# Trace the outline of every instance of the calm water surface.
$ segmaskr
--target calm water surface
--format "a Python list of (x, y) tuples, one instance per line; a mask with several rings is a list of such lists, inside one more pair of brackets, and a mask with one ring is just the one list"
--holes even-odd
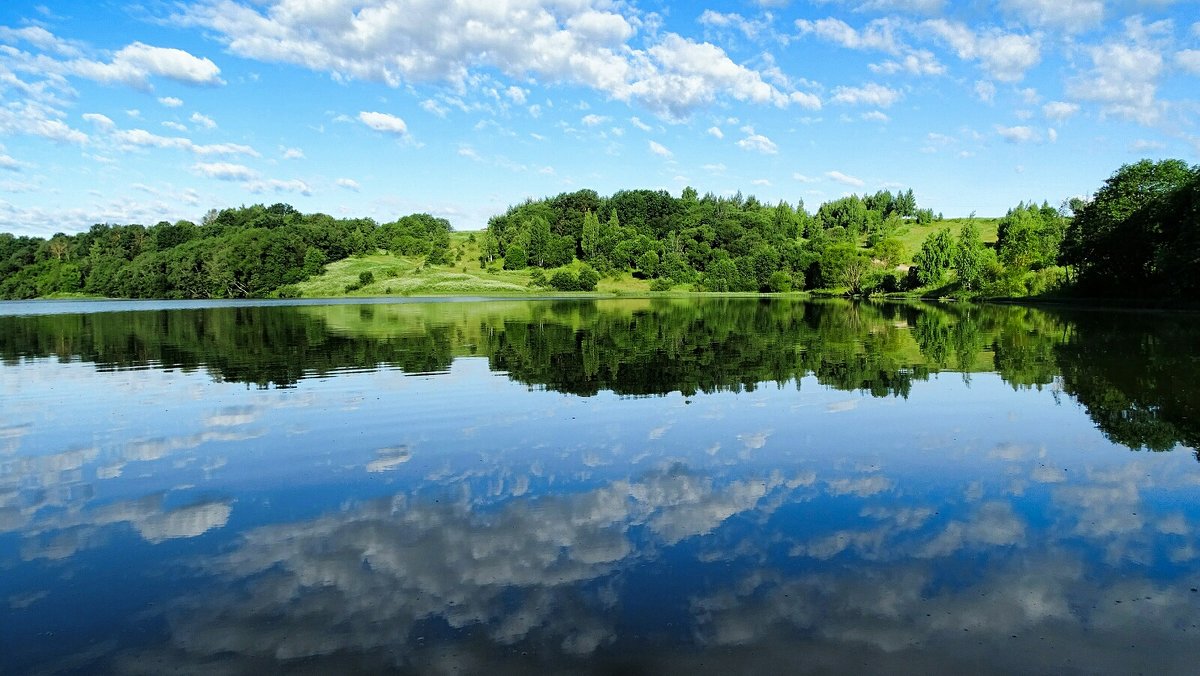
[(1194, 315), (1047, 312), (1015, 307), (822, 303), (749, 299), (257, 305), (0, 303), (0, 673), (344, 673), (350, 671), (414, 673), (1195, 673), (1200, 643), (1200, 326)]

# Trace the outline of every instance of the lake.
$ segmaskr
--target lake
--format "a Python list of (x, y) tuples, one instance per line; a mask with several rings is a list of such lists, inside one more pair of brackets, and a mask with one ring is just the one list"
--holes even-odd
[(1200, 325), (1193, 314), (1041, 310), (1021, 307), (758, 299), (623, 299), (601, 300), (321, 303), (0, 302), (0, 673), (683, 673), (1194, 673), (1200, 641)]

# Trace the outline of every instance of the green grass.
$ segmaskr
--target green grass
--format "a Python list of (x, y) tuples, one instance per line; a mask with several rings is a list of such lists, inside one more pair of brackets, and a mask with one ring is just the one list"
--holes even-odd
[(919, 225), (915, 223), (907, 224), (896, 234), (904, 249), (904, 261), (909, 264), (927, 236), (943, 228), (948, 228), (953, 236), (957, 238), (962, 225), (969, 221), (973, 221), (979, 232), (982, 240), (985, 244), (994, 244), (998, 237), (998, 226), (1001, 219), (997, 218), (954, 218), (934, 222), (927, 225)]

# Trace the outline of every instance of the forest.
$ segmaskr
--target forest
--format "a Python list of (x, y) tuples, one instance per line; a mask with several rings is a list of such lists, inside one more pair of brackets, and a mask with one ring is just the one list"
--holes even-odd
[[(490, 219), (485, 231), (469, 234), (470, 248), (452, 245), (453, 228), (446, 219), (415, 213), (381, 225), (370, 218), (338, 219), (322, 213), (304, 214), (286, 203), (210, 210), (198, 224), (184, 220), (154, 224), (96, 224), (85, 232), (41, 238), (0, 234), (0, 298), (17, 299), (63, 296), (176, 299), (290, 297), (304, 294), (299, 284), (322, 275), (328, 263), (385, 252), (396, 259), (418, 260), (421, 270), (475, 267), (486, 272), (523, 271), (530, 290), (593, 291), (602, 279), (626, 277), (641, 281), (649, 291), (750, 292), (819, 291), (837, 295), (905, 294), (920, 297), (1005, 298), (1049, 295), (1184, 299), (1200, 288), (1200, 170), (1180, 160), (1141, 161), (1120, 167), (1090, 198), (1065, 199), (1060, 205), (1019, 203), (996, 222), (995, 239), (984, 242), (977, 218), (949, 220), (918, 205), (912, 190), (846, 196), (822, 204), (811, 214), (802, 202), (766, 204), (752, 196), (703, 194), (686, 187), (678, 198), (662, 190), (624, 190), (604, 197), (589, 189), (523, 202)], [(354, 292), (373, 283), (377, 274), (369, 269), (337, 291)], [(919, 242), (906, 242), (914, 228), (929, 231)]]

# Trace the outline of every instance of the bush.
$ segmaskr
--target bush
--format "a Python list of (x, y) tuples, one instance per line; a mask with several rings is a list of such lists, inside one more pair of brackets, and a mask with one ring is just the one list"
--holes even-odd
[(788, 292), (792, 290), (792, 282), (790, 276), (785, 272), (781, 270), (777, 270), (768, 277), (767, 284), (768, 289), (772, 292)]
[(557, 290), (562, 291), (573, 291), (579, 288), (578, 278), (573, 274), (565, 270), (561, 270), (554, 273), (549, 280), (552, 287)]
[(650, 290), (655, 292), (670, 291), (674, 285), (669, 278), (657, 278), (652, 281), (650, 285)]
[(582, 291), (594, 291), (600, 279), (599, 273), (591, 267), (585, 264), (581, 269), (578, 276), (577, 283), (578, 289)]
[(540, 268), (534, 268), (532, 274), (531, 272), (530, 286), (545, 287), (549, 285), (548, 281), (543, 270)]
[(345, 286), (344, 290), (347, 294), (358, 290), (362, 288), (362, 285), (358, 283), (350, 283)]
[(359, 282), (358, 286), (361, 287), (368, 285), (374, 282), (374, 277), (373, 272), (369, 271), (365, 271), (360, 273), (358, 278)]

